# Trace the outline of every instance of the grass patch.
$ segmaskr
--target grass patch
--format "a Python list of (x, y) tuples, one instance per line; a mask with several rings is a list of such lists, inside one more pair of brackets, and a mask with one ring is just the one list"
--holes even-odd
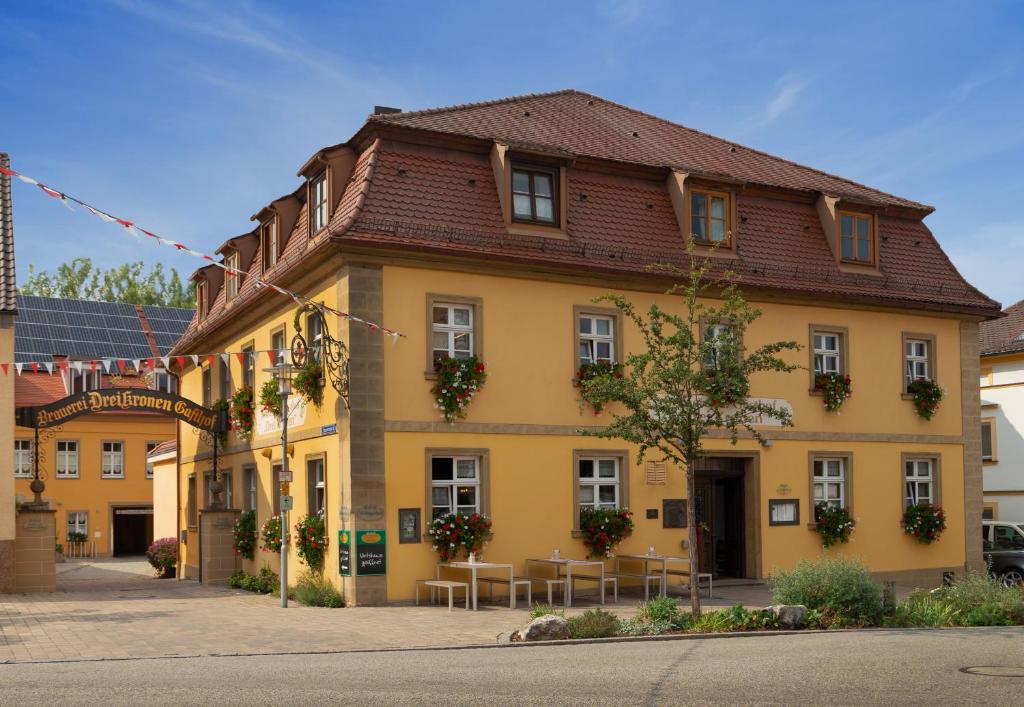
[(564, 618), (564, 611), (558, 609), (553, 605), (545, 603), (535, 603), (528, 614), (531, 620), (548, 615), (556, 615)]
[(615, 615), (601, 609), (593, 609), (568, 619), (568, 626), (571, 638), (602, 638), (615, 636), (619, 634), (620, 622)]
[(300, 575), (297, 583), (293, 590), (293, 595), (296, 600), (307, 606), (331, 608), (340, 608), (345, 606), (344, 599), (332, 583), (321, 574), (307, 570)]

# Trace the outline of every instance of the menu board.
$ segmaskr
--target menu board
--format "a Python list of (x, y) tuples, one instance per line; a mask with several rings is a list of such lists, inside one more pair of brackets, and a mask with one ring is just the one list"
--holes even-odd
[(349, 531), (341, 529), (338, 533), (339, 561), (339, 573), (343, 576), (352, 576), (351, 565), (351, 535)]
[(386, 574), (386, 532), (382, 530), (355, 531), (356, 559), (356, 574), (362, 576), (382, 575)]

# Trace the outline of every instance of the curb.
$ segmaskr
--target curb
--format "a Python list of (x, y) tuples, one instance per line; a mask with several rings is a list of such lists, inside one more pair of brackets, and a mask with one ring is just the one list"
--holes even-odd
[(62, 664), (186, 659), (305, 655), (330, 655), (376, 653), (396, 653), (409, 652), (554, 647), (578, 645), (741, 638), (854, 633), (902, 633), (944, 631), (952, 632), (961, 631), (1024, 629), (1024, 626), (980, 626), (970, 627), (957, 626), (951, 627), (832, 629), (721, 632), (713, 633), (686, 633), (645, 636), (619, 636), (604, 638), (555, 640), (527, 642), (471, 644), (443, 646), (423, 646), (333, 649), (314, 651), (278, 651), (256, 652), (177, 654), (131, 657), (93, 657), (50, 659), (21, 661), (14, 659), (0, 660), (0, 665)]

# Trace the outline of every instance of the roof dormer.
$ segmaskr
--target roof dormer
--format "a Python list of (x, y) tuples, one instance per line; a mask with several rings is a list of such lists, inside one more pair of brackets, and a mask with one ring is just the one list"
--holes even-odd
[(259, 239), (256, 231), (226, 240), (215, 252), (223, 256), (225, 266), (231, 270), (225, 272), (225, 300), (229, 302), (239, 294), (244, 280), (244, 275), (240, 274), (248, 272), (259, 243)]
[(318, 151), (298, 170), (298, 176), (305, 178), (306, 201), (308, 209), (308, 237), (314, 237), (326, 228), (352, 174), (356, 160), (355, 150), (345, 145), (339, 145)]
[(839, 269), (858, 272), (878, 272), (879, 264), (878, 207), (861, 204), (845, 198), (833, 196), (821, 193), (815, 205), (828, 243)]
[(302, 204), (297, 194), (293, 193), (281, 197), (273, 201), (250, 218), (258, 222), (259, 226), (257, 230), (259, 247), (262, 254), (262, 271), (267, 272), (275, 265), (282, 254), (300, 213)]
[(221, 267), (214, 265), (209, 265), (195, 271), (191, 277), (196, 283), (196, 317), (198, 322), (204, 321), (209, 313), (216, 299), (217, 294), (224, 283), (224, 271)]
[(572, 158), (571, 154), (553, 152), (495, 142), (491, 151), (491, 162), (505, 226), (509, 233), (515, 234), (567, 238), (567, 191), (567, 170)]
[(684, 245), (692, 238), (695, 249), (701, 254), (731, 257), (736, 256), (737, 236), (737, 195), (743, 183), (718, 177), (704, 176), (671, 168), (666, 183)]

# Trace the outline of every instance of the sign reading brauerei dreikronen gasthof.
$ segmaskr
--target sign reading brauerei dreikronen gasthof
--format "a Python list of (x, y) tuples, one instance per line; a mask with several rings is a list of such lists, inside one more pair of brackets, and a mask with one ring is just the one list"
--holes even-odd
[(72, 395), (48, 405), (18, 410), (18, 424), (41, 429), (58, 426), (84, 414), (107, 412), (148, 412), (175, 417), (195, 427), (212, 432), (220, 432), (226, 421), (221, 420), (217, 412), (174, 394), (139, 388), (113, 388), (86, 391)]

